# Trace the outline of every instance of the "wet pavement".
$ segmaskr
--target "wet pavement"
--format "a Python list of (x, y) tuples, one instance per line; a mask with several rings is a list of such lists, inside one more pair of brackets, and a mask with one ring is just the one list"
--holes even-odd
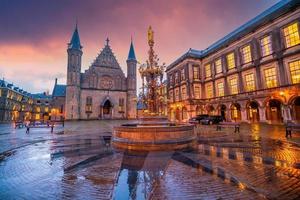
[(300, 135), (296, 133), (292, 140), (284, 138), (284, 126), (258, 125), (242, 125), (240, 134), (236, 134), (231, 128), (216, 132), (215, 126), (203, 126), (195, 128), (198, 134), (198, 146), (194, 149), (170, 152), (138, 152), (118, 150), (107, 144), (103, 137), (111, 135), (112, 127), (126, 122), (124, 121), (84, 121), (80, 122), (67, 122), (64, 127), (59, 125), (54, 128), (54, 133), (50, 133), (50, 128), (31, 129), (29, 134), (25, 134), (25, 129), (15, 129), (9, 124), (0, 124), (0, 199), (300, 199), (300, 148), (298, 142)]

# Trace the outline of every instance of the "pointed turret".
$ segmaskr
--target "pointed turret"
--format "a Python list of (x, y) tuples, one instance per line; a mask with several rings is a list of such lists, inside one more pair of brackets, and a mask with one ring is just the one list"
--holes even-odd
[(68, 45), (69, 45), (68, 48), (70, 49), (74, 49), (81, 50), (82, 48), (80, 41), (80, 39), (78, 31), (77, 25), (77, 23), (70, 42)]
[(136, 59), (133, 43), (131, 38), (131, 41), (130, 48), (127, 60), (136, 60)]

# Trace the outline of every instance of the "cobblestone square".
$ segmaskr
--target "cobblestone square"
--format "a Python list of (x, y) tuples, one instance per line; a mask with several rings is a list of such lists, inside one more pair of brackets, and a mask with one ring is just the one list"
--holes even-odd
[(0, 199), (300, 199), (300, 161), (299, 134), (295, 134), (292, 140), (285, 140), (285, 127), (259, 124), (248, 125), (243, 123), (240, 134), (236, 133), (230, 128), (217, 132), (214, 126), (208, 126), (202, 125), (195, 128), (198, 134), (198, 144), (196, 149), (190, 150), (167, 152), (144, 152), (122, 151), (105, 144), (102, 136), (111, 134), (113, 126), (128, 122), (123, 120), (89, 121), (67, 122), (64, 127), (59, 125), (54, 128), (54, 134), (48, 128), (32, 129), (27, 135), (24, 128), (16, 129), (10, 124), (0, 124)]

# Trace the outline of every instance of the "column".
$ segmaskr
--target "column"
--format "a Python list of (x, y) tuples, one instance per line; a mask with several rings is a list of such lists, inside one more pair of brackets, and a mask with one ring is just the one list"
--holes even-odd
[(259, 114), (260, 122), (267, 122), (266, 117), (266, 110), (264, 109), (267, 109), (263, 106), (259, 106), (258, 110), (259, 108)]

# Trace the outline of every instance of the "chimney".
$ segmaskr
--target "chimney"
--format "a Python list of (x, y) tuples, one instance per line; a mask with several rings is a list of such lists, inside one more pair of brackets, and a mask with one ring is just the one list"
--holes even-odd
[(55, 85), (57, 85), (57, 78), (55, 78)]

